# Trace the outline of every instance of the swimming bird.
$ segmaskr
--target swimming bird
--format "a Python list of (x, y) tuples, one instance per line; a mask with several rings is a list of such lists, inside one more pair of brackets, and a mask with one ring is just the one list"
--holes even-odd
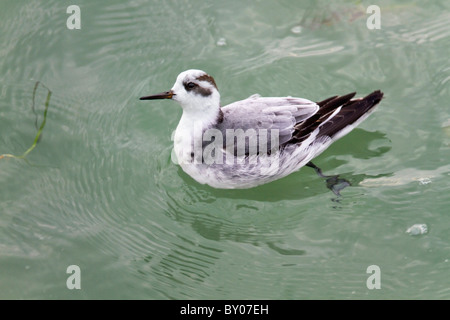
[(203, 70), (190, 69), (179, 74), (173, 86), (169, 91), (139, 98), (141, 100), (172, 99), (182, 106), (182, 115), (174, 135), (174, 150), (178, 162), (184, 171), (199, 183), (222, 189), (237, 189), (250, 188), (282, 178), (298, 170), (305, 165), (314, 168), (319, 175), (326, 177), (311, 161), (337, 140), (347, 134), (369, 116), (384, 95), (379, 89), (362, 98), (353, 99), (355, 92), (340, 96), (333, 96), (317, 103), (303, 98), (289, 97), (262, 97), (258, 95), (221, 107), (220, 96), (215, 80)]

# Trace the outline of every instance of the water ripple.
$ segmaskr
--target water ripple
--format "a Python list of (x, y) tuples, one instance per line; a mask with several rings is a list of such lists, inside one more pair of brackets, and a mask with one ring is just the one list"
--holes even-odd
[(448, 22), (450, 18), (450, 14), (444, 13), (437, 17), (433, 17), (432, 21), (420, 22), (418, 26), (417, 30), (404, 32), (400, 34), (402, 40), (413, 42), (420, 44), (427, 42), (432, 42), (440, 40), (445, 38), (450, 37), (450, 29), (448, 25)]
[(317, 40), (313, 43), (306, 45), (302, 43), (302, 39), (295, 37), (286, 37), (269, 43), (262, 54), (244, 60), (242, 64), (244, 68), (240, 67), (238, 72), (235, 74), (243, 73), (253, 69), (262, 67), (266, 65), (269, 65), (281, 59), (290, 57), (301, 58), (311, 56), (330, 54), (341, 51), (344, 47), (339, 45), (335, 45), (330, 41), (323, 41)]

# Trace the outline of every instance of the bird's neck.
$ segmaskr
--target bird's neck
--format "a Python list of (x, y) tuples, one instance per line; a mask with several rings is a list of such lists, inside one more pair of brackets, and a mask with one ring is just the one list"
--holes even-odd
[(219, 104), (215, 105), (211, 105), (201, 109), (193, 109), (183, 108), (183, 113), (181, 117), (179, 125), (184, 127), (191, 128), (195, 125), (201, 125), (205, 129), (213, 127), (219, 123), (223, 121), (223, 113), (221, 109)]
[(193, 159), (192, 155), (196, 156), (200, 155), (200, 160), (201, 162), (202, 151), (202, 147), (206, 130), (215, 129), (217, 124), (223, 121), (223, 113), (219, 105), (217, 108), (209, 108), (203, 112), (193, 112), (190, 110), (183, 109), (183, 113), (174, 135), (174, 149), (179, 163), (190, 163)]

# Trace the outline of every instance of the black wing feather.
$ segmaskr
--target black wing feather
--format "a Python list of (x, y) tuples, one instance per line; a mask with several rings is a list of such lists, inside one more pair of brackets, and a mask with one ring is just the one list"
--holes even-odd
[[(381, 91), (377, 90), (363, 98), (351, 100), (356, 93), (352, 93), (342, 96), (335, 96), (317, 103), (320, 108), (317, 113), (303, 122), (296, 124), (293, 138), (287, 143), (300, 143), (308, 138), (313, 131), (320, 126), (321, 126), (318, 136), (327, 136), (332, 137), (347, 126), (352, 124), (373, 108), (381, 101), (383, 94)], [(334, 115), (332, 119), (328, 119), (338, 107), (342, 107), (338, 114)], [(328, 121), (324, 123), (327, 119)]]

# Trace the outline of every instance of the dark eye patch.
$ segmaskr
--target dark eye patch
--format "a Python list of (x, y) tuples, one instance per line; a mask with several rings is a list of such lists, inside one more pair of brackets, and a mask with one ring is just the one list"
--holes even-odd
[(186, 82), (188, 83), (183, 83), (183, 85), (186, 91), (193, 91), (193, 92), (202, 96), (208, 96), (212, 94), (212, 92), (210, 89), (204, 88), (197, 84), (198, 83), (190, 82)]
[(187, 91), (191, 91), (197, 87), (199, 86), (196, 83), (192, 82), (185, 82), (187, 83), (183, 83), (184, 87), (186, 90)]
[(198, 85), (192, 82), (189, 82), (188, 84), (187, 82), (186, 89), (193, 89)]

